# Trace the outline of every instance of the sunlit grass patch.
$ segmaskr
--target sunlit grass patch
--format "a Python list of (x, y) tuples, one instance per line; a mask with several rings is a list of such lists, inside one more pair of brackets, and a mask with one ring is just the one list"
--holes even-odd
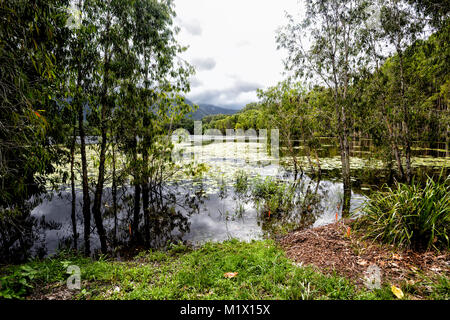
[[(35, 276), (28, 282), (31, 287), (42, 287), (52, 283), (60, 287), (64, 286), (68, 276), (66, 269), (67, 265), (78, 265), (81, 270), (82, 289), (75, 292), (75, 299), (371, 299), (386, 298), (384, 293), (359, 290), (347, 279), (335, 275), (327, 276), (310, 267), (299, 267), (293, 264), (273, 241), (255, 241), (248, 243), (233, 240), (222, 243), (208, 243), (195, 251), (180, 245), (166, 252), (154, 251), (144, 252), (131, 261), (121, 262), (104, 259), (95, 261), (80, 256), (60, 255), (52, 259), (30, 261), (27, 266), (34, 270)], [(20, 267), (12, 267), (6, 273), (5, 278), (9, 275)], [(28, 289), (26, 292), (20, 292), (19, 296), (25, 297), (33, 291)], [(9, 278), (10, 284), (20, 279)], [(226, 275), (232, 273), (232, 277)]]

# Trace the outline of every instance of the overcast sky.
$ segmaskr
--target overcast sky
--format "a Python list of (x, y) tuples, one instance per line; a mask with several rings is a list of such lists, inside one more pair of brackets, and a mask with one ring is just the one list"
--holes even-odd
[(275, 38), (277, 28), (286, 24), (285, 11), (295, 14), (301, 10), (297, 0), (175, 0), (175, 9), (177, 13), (176, 24), (182, 28), (178, 38), (181, 45), (189, 45), (189, 50), (181, 56), (195, 67), (197, 72), (191, 83), (191, 92), (186, 96), (195, 103), (206, 103), (228, 107), (241, 108), (250, 102), (257, 101), (256, 89), (274, 85), (283, 78), (283, 51), (277, 51)]

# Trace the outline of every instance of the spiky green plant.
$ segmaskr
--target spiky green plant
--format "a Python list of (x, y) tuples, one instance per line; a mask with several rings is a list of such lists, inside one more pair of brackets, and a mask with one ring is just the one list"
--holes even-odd
[(428, 177), (424, 187), (416, 183), (408, 184), (397, 183), (393, 188), (387, 187), (387, 191), (382, 191), (375, 193), (364, 209), (365, 215), (356, 221), (356, 227), (365, 231), (365, 238), (373, 238), (385, 243), (393, 244), (399, 247), (418, 249), (443, 248), (447, 250), (450, 246), (448, 231), (450, 227), (450, 177), (444, 181), (440, 178), (436, 181)]

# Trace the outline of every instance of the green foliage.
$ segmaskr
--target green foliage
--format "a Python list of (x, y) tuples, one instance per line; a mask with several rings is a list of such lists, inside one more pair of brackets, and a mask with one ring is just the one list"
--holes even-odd
[(252, 186), (251, 195), (254, 201), (259, 204), (262, 204), (264, 212), (269, 212), (274, 215), (290, 212), (295, 205), (295, 193), (296, 195), (295, 185), (291, 183), (280, 181), (271, 177), (267, 177), (263, 180), (258, 176), (254, 181)]
[(431, 288), (431, 296), (433, 299), (442, 300), (447, 300), (447, 302), (450, 298), (450, 280), (448, 277), (444, 276), (439, 276), (433, 281), (428, 281), (428, 288)]
[[(21, 260), (24, 253), (30, 247), (32, 224), (30, 210), (36, 203), (29, 200), (37, 197), (46, 191), (45, 187), (48, 175), (54, 173), (55, 165), (61, 162), (64, 153), (55, 144), (61, 142), (60, 135), (64, 136), (59, 114), (60, 109), (56, 101), (59, 95), (57, 88), (61, 83), (59, 60), (62, 56), (68, 36), (68, 29), (64, 27), (68, 16), (63, 7), (70, 1), (42, 0), (35, 1), (17, 0), (5, 0), (0, 2), (0, 181), (0, 259), (7, 261)], [(21, 248), (12, 245), (17, 242), (21, 243)]]
[(56, 94), (54, 89), (59, 83), (57, 60), (63, 43), (67, 38), (67, 33), (64, 27), (67, 16), (64, 12), (64, 7), (69, 1), (41, 0), (32, 2), (24, 0), (6, 0), (0, 2), (1, 21), (0, 26), (0, 165), (0, 213), (7, 208), (13, 211), (18, 207), (24, 210), (25, 203), (31, 196), (43, 191), (45, 183), (44, 178), (37, 178), (36, 174), (44, 175), (53, 171), (52, 163), (58, 159), (54, 148), (49, 145), (48, 138), (53, 133), (54, 138), (59, 134), (57, 123), (53, 122), (53, 112), (57, 109), (53, 100)]
[(441, 248), (448, 249), (450, 245), (448, 234), (450, 227), (450, 179), (436, 182), (429, 178), (424, 187), (414, 183), (410, 185), (399, 183), (393, 188), (388, 187), (386, 191), (381, 191), (375, 194), (364, 209), (365, 215), (356, 221), (356, 227), (364, 231), (366, 238), (371, 238), (401, 247), (414, 248)]
[(264, 129), (268, 128), (266, 114), (263, 112), (261, 104), (257, 103), (250, 103), (240, 111), (236, 114), (227, 116), (228, 115), (217, 115), (207, 116), (202, 119), (204, 130), (211, 129), (216, 129), (221, 130), (222, 133), (225, 134), (227, 129), (231, 129), (235, 130), (240, 129), (244, 130), (253, 129)]
[(23, 265), (18, 268), (12, 273), (8, 275), (4, 276), (0, 278), (0, 298), (9, 299), (20, 299), (25, 295), (30, 292), (33, 287), (32, 283), (37, 273), (37, 271), (28, 265)]

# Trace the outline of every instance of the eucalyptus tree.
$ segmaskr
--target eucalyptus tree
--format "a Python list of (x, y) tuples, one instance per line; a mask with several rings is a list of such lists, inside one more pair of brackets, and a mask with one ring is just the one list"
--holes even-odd
[(73, 28), (67, 45), (70, 52), (67, 62), (67, 66), (65, 73), (67, 76), (67, 83), (66, 96), (72, 99), (72, 103), (73, 107), (76, 111), (76, 115), (78, 127), (78, 132), (80, 140), (82, 200), (84, 250), (86, 255), (90, 255), (91, 213), (91, 199), (89, 185), (88, 162), (86, 154), (86, 137), (85, 118), (89, 108), (94, 104), (93, 95), (95, 92), (95, 85), (94, 80), (98, 71), (98, 66), (99, 58), (96, 50), (95, 35), (96, 29), (92, 17), (96, 15), (94, 8), (89, 0), (78, 0), (75, 2), (77, 11), (79, 13), (77, 26)]
[[(97, 123), (111, 123), (110, 118), (115, 124), (110, 129), (112, 139), (117, 142), (120, 150), (126, 155), (128, 172), (132, 178), (130, 182), (134, 189), (132, 216), (130, 227), (132, 241), (136, 244), (142, 240), (139, 228), (141, 221), (141, 202), (143, 207), (145, 242), (149, 244), (149, 223), (152, 170), (161, 150), (155, 147), (161, 140), (162, 135), (168, 136), (172, 125), (178, 122), (187, 113), (192, 110), (179, 95), (189, 89), (188, 77), (192, 74), (192, 68), (178, 58), (178, 54), (186, 49), (177, 43), (175, 36), (178, 31), (173, 25), (174, 11), (172, 1), (137, 0), (127, 2), (126, 7), (122, 1), (110, 2), (124, 5), (113, 14), (122, 13), (116, 29), (110, 26), (111, 39), (118, 39), (110, 43), (113, 62), (109, 63), (109, 81), (116, 84), (110, 86), (110, 100), (113, 105), (106, 114), (104, 118), (99, 114)], [(117, 188), (116, 179), (113, 178), (113, 189)], [(102, 82), (106, 73), (103, 67)], [(107, 62), (105, 54), (103, 65)]]
[(285, 61), (286, 70), (293, 72), (295, 76), (310, 79), (331, 89), (334, 101), (335, 116), (337, 120), (336, 134), (338, 135), (341, 157), (343, 185), (344, 192), (343, 213), (348, 213), (350, 208), (351, 189), (350, 170), (350, 140), (351, 109), (349, 93), (349, 88), (352, 84), (353, 75), (357, 73), (359, 66), (364, 62), (366, 58), (361, 49), (360, 33), (365, 16), (365, 5), (363, 1), (315, 0), (306, 2), (306, 8), (305, 17), (302, 22), (297, 22), (290, 14), (288, 24), (280, 30), (277, 36), (278, 48), (285, 48), (288, 52), (288, 57)]
[(409, 89), (407, 93), (410, 98), (407, 100), (413, 105), (415, 118), (413, 123), (415, 132), (422, 140), (435, 141), (445, 141), (447, 151), (450, 138), (450, 114), (449, 109), (450, 99), (450, 80), (448, 62), (450, 59), (450, 22), (432, 35), (425, 41), (418, 40), (405, 51), (405, 62), (406, 70), (405, 74)]
[(407, 99), (407, 81), (405, 77), (405, 61), (404, 53), (407, 47), (411, 45), (420, 35), (424, 27), (423, 19), (417, 18), (417, 13), (406, 1), (396, 0), (387, 0), (382, 2), (380, 18), (381, 24), (381, 40), (386, 42), (393, 46), (396, 55), (392, 58), (394, 71), (399, 76), (392, 79), (397, 80), (391, 83), (395, 84), (397, 96), (396, 103), (400, 112), (402, 117), (401, 122), (403, 146), (405, 155), (406, 175), (407, 182), (410, 182), (412, 178), (411, 159), (411, 111), (409, 106), (410, 102)]
[[(155, 184), (153, 174), (155, 174), (154, 162), (160, 152), (156, 145), (161, 142), (160, 137), (164, 136), (169, 137), (174, 128), (173, 124), (178, 123), (187, 113), (192, 111), (190, 106), (179, 96), (189, 90), (188, 78), (194, 73), (192, 67), (178, 58), (178, 55), (187, 49), (177, 42), (176, 35), (179, 30), (172, 25), (175, 14), (172, 0), (157, 1), (151, 0), (140, 0), (134, 2), (133, 28), (134, 32), (132, 38), (134, 49), (139, 59), (138, 71), (140, 76), (140, 83), (137, 89), (136, 106), (136, 112), (142, 120), (137, 122), (138, 135), (142, 138), (136, 152), (142, 153), (142, 164), (138, 176), (140, 187), (136, 185), (135, 192), (138, 198), (138, 191), (142, 192), (142, 199), (144, 218), (144, 225), (145, 243), (150, 244), (149, 231), (150, 199), (153, 192), (152, 188)], [(138, 207), (139, 203), (135, 201), (135, 213), (133, 223), (134, 234), (138, 236), (140, 217)], [(162, 169), (161, 162), (158, 169)]]
[[(279, 128), (282, 140), (286, 146), (289, 155), (292, 160), (294, 168), (294, 176), (296, 181), (300, 170), (300, 174), (302, 177), (304, 172), (302, 164), (298, 158), (297, 150), (295, 150), (295, 142), (301, 139), (306, 140), (305, 133), (305, 128), (307, 131), (305, 112), (307, 105), (304, 98), (305, 92), (299, 83), (292, 83), (289, 81), (284, 81), (275, 86), (270, 88), (265, 91), (259, 90), (258, 95), (266, 115), (272, 127)], [(310, 164), (310, 155), (307, 151), (307, 156)]]
[[(99, 56), (98, 75), (95, 95), (98, 103), (97, 116), (100, 135), (100, 150), (97, 181), (95, 187), (94, 199), (92, 209), (92, 213), (96, 223), (97, 230), (100, 240), (102, 253), (107, 253), (107, 242), (106, 231), (103, 224), (102, 209), (102, 201), (105, 182), (106, 160), (106, 156), (108, 144), (108, 127), (109, 121), (116, 102), (117, 88), (125, 80), (129, 79), (132, 75), (137, 63), (137, 58), (133, 50), (134, 44), (129, 40), (133, 33), (132, 27), (133, 9), (133, 1), (107, 0), (109, 1), (92, 1), (90, 5), (95, 13), (93, 17), (96, 28), (97, 55)], [(135, 86), (136, 82), (131, 84)]]
[[(389, 96), (387, 88), (389, 77), (385, 66), (388, 53), (385, 49), (386, 45), (383, 41), (383, 30), (381, 24), (381, 8), (384, 1), (373, 1), (366, 9), (368, 16), (364, 21), (360, 36), (370, 63), (362, 66), (360, 72), (360, 78), (356, 86), (363, 106), (357, 110), (356, 119), (359, 129), (372, 136), (376, 145), (383, 147), (387, 165), (391, 176), (392, 172), (392, 158), (395, 158), (400, 179), (403, 180), (405, 176), (402, 161), (400, 127), (397, 120), (397, 109), (389, 103)], [(371, 118), (371, 122), (366, 120)]]
[(417, 11), (423, 13), (424, 17), (427, 21), (427, 23), (438, 29), (440, 29), (448, 25), (450, 16), (450, 4), (448, 0), (409, 0), (408, 3), (414, 6)]

